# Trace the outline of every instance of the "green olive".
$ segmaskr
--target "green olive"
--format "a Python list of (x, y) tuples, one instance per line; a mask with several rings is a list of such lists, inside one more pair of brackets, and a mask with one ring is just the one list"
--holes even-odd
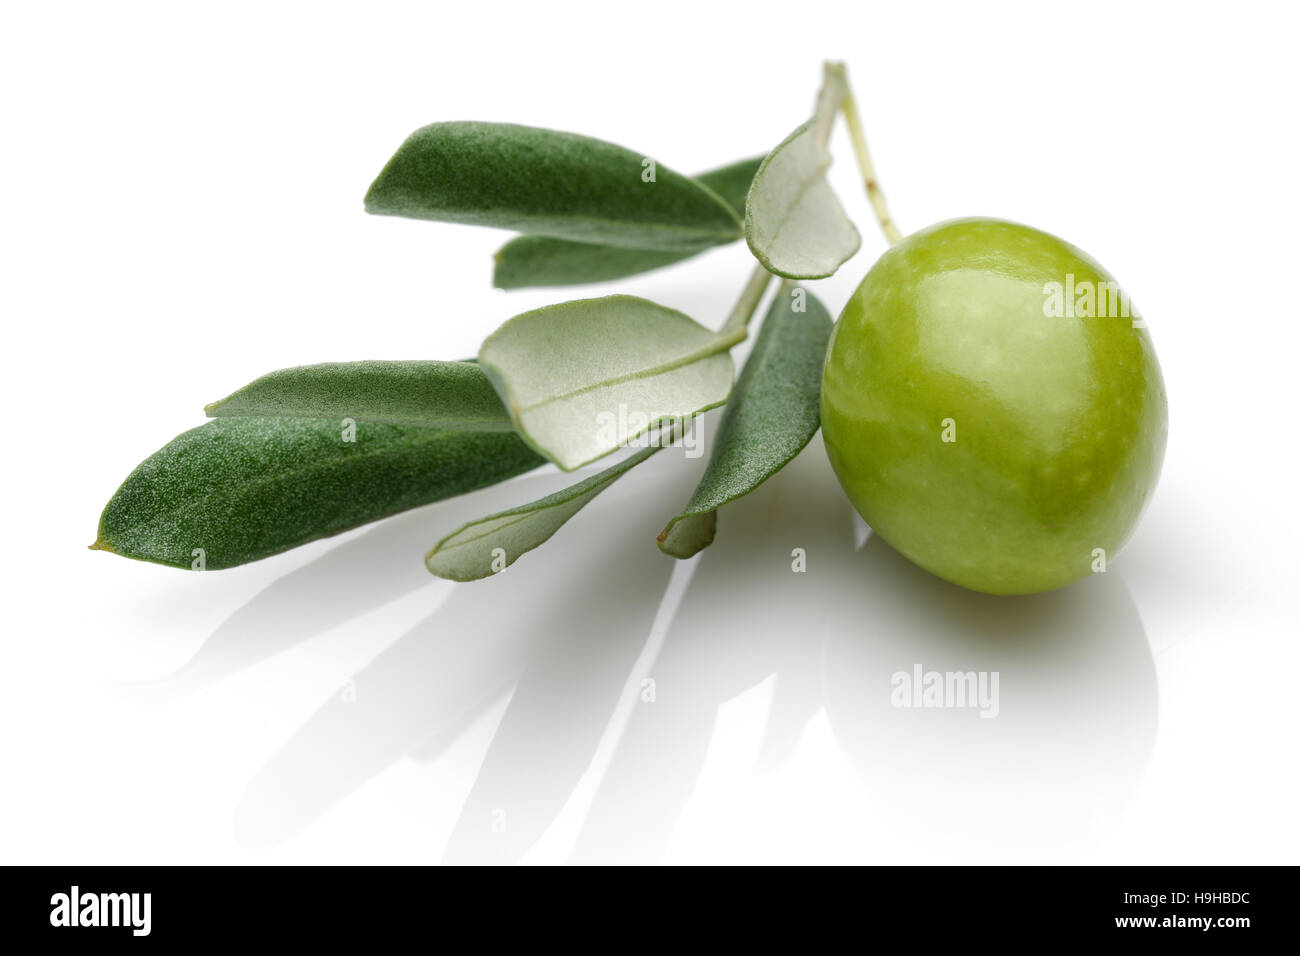
[(846, 494), (875, 533), (916, 564), (953, 583), (991, 594), (1024, 594), (1054, 589), (1104, 569), (1132, 532), (1157, 482), (1167, 439), (1167, 410), (1164, 384), (1149, 333), (1117, 283), (1098, 263), (1065, 241), (1023, 225), (985, 218), (944, 222), (909, 236), (880, 257), (846, 305), (833, 333), (823, 374), (821, 416), (828, 456)]

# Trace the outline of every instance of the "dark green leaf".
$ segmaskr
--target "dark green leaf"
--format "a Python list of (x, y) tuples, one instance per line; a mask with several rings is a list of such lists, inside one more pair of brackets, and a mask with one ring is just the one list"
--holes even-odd
[[(659, 537), (659, 548), (675, 557), (688, 558), (712, 542), (716, 526), (716, 509), (753, 490), (798, 454), (818, 430), (821, 374), (833, 322), (824, 307), (810, 293), (786, 284), (778, 292), (723, 414), (708, 468), (683, 512), (669, 523)], [(801, 300), (805, 311), (797, 312), (793, 307)]]
[(366, 193), (366, 211), (373, 213), (496, 227), (550, 237), (628, 247), (686, 252), (732, 241), (741, 235), (743, 225), (733, 210), (709, 188), (656, 163), (653, 182), (643, 180), (650, 157), (586, 136), (516, 125), (472, 122), (430, 124), (409, 136)]
[(339, 421), (298, 418), (220, 418), (182, 434), (143, 462), (127, 479), (105, 507), (94, 548), (174, 567), (191, 568), (201, 548), (207, 570), (241, 565), (405, 510), (493, 484), (536, 467), (543, 461), (512, 433), (454, 432), (381, 424), (356, 424), (353, 442)]
[(490, 381), (476, 363), (425, 361), (364, 361), (315, 365), (280, 370), (261, 377), (225, 399), (207, 406), (206, 413), (213, 417), (260, 416), (325, 418), (412, 425), (448, 430), (512, 431), (513, 425)]
[(722, 198), (735, 212), (742, 222), (745, 215), (747, 196), (754, 177), (766, 156), (757, 156), (699, 174), (695, 178)]
[(616, 280), (678, 263), (694, 257), (698, 252), (680, 253), (619, 247), (562, 240), (539, 236), (521, 236), (504, 245), (494, 256), (493, 285), (501, 289), (568, 286)]
[(539, 500), (465, 524), (439, 541), (425, 558), (428, 569), (437, 576), (458, 581), (468, 581), (482, 579), (511, 565), (519, 557), (544, 543), (577, 512), (622, 475), (661, 448), (653, 445), (638, 451), (619, 463), (576, 484)]
[[(516, 238), (503, 246), (495, 255), (494, 286), (503, 289), (534, 287), (566, 286), (615, 280), (677, 263), (695, 256), (696, 252), (666, 252), (658, 250), (634, 249), (530, 235)], [(754, 175), (764, 157), (756, 157), (698, 175), (697, 181), (710, 188), (733, 208), (739, 217), (745, 216), (745, 200)]]

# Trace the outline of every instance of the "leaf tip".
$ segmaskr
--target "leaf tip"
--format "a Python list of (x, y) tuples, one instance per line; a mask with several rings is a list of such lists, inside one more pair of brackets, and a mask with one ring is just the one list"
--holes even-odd
[(527, 283), (522, 283), (511, 277), (509, 268), (503, 268), (502, 261), (498, 254), (494, 259), (492, 273), (492, 284), (494, 288), (501, 290), (510, 290), (525, 287)]
[(94, 551), (104, 551), (110, 553), (116, 553), (110, 542), (108, 542), (100, 533), (92, 544), (88, 546), (88, 549)]
[(674, 544), (669, 544), (669, 536), (681, 518), (673, 518), (657, 536), (656, 542), (659, 549), (662, 553), (679, 560), (684, 560), (692, 557), (695, 552), (685, 553)]
[(384, 176), (387, 171), (387, 166), (383, 169), (368, 188), (363, 200), (363, 210), (368, 214), (382, 214), (384, 210), (381, 207), (378, 196)]
[(678, 560), (688, 560), (696, 554), (699, 550), (688, 552), (677, 550), (661, 541), (659, 544), (659, 550), (666, 555)]
[(427, 571), (432, 575), (440, 579), (455, 582), (463, 582), (475, 579), (459, 574), (452, 568), (444, 566), (443, 562), (439, 560), (442, 556), (441, 552), (447, 539), (442, 539), (425, 555), (424, 562)]

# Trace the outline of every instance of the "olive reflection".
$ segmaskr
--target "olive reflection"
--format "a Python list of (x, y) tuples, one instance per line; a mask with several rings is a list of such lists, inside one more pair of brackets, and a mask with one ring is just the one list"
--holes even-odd
[[(1155, 667), (1136, 607), (1114, 570), (1056, 592), (1011, 598), (981, 595), (951, 585), (914, 566), (873, 535), (841, 570), (864, 586), (847, 589), (827, 623), (823, 672), (825, 704), (838, 742), (879, 800), (874, 809), (886, 825), (902, 829), (919, 852), (935, 858), (1027, 858), (1041, 852), (1082, 851), (1113, 823), (1135, 789), (1152, 748), (1157, 722)], [(917, 671), (923, 688), (950, 674), (984, 676), (986, 691), (996, 686), (996, 700), (969, 706), (918, 706)], [(957, 699), (932, 693), (930, 704), (957, 704)]]

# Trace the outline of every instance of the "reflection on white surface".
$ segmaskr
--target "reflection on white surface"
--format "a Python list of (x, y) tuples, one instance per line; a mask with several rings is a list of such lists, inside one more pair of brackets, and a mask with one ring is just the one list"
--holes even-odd
[[(807, 721), (824, 706), (843, 754), (867, 781), (877, 801), (861, 810), (883, 826), (913, 831), (918, 859), (1004, 856), (1069, 847), (1113, 819), (1135, 787), (1153, 745), (1156, 723), (1155, 670), (1138, 615), (1121, 581), (1114, 573), (1053, 594), (1024, 598), (989, 598), (949, 585), (910, 564), (876, 537), (854, 551), (853, 521), (819, 448), (812, 448), (784, 473), (725, 513), (717, 541), (704, 556), (654, 669), (659, 701), (638, 709), (583, 828), (574, 856), (583, 861), (656, 859), (666, 846), (704, 759), (720, 704), (774, 675), (774, 692), (759, 767), (768, 769), (792, 752)], [(1000, 716), (982, 720), (974, 710), (917, 710), (892, 707), (890, 676), (920, 663), (926, 670), (1000, 672)], [(791, 573), (793, 548), (807, 551), (807, 574)]]
[[(807, 722), (824, 710), (844, 759), (864, 779), (870, 799), (859, 811), (873, 826), (913, 834), (918, 860), (1014, 858), (1033, 851), (1069, 851), (1100, 835), (1124, 806), (1139, 780), (1153, 744), (1156, 721), (1155, 670), (1137, 611), (1114, 571), (1058, 593), (1025, 598), (987, 598), (949, 585), (912, 566), (876, 537), (855, 538), (853, 514), (833, 479), (818, 440), (796, 462), (753, 494), (722, 510), (717, 542), (703, 554), (650, 664), (654, 701), (642, 701), (640, 679), (630, 682), (674, 567), (650, 542), (665, 515), (686, 498), (699, 470), (666, 453), (630, 473), (544, 546), (497, 579), (446, 588), (441, 606), (357, 673), (355, 701), (333, 696), (318, 708), (250, 780), (235, 811), (235, 841), (253, 846), (280, 846), (403, 756), (429, 760), (452, 745), (506, 694), (509, 700), (446, 845), (428, 852), (449, 862), (515, 862), (523, 859), (567, 809), (581, 813), (567, 858), (577, 862), (652, 862), (663, 857), (697, 785), (722, 705), (770, 679), (773, 690), (756, 771), (776, 770), (797, 752)], [(428, 540), (431, 510), (439, 527), (556, 489), (574, 479), (546, 473), (424, 511), (421, 520), (386, 522), (272, 584), (224, 623), (166, 688), (178, 693), (198, 689), (429, 582), (422, 568), (394, 567), (393, 551)], [(998, 672), (1001, 712), (989, 720), (970, 709), (921, 710), (892, 707), (890, 676), (920, 665), (928, 671)], [(601, 746), (612, 747), (586, 803), (573, 798)], [(806, 573), (792, 571), (794, 548), (806, 554)], [(610, 724), (621, 704), (627, 720)]]
[[(1292, 274), (1300, 196), (1290, 115), (1300, 71), (1290, 31), (1262, 4), (1233, 6), (1233, 17), (1171, 17), (1157, 5), (1123, 4), (1123, 21), (1074, 11), (996, 18), (950, 3), (951, 29), (934, 31), (927, 5), (804, 4), (779, 30), (718, 5), (690, 4), (691, 31), (675, 16), (636, 17), (637, 45), (590, 43), (610, 16), (571, 17), (583, 57), (555, 57), (549, 6), (508, 32), (490, 5), (456, 5), (458, 42), (427, 56), (428, 36), (447, 31), (447, 5), (410, 5), (402, 30), (358, 7), (316, 4), (307, 44), (301, 15), (283, 5), (249, 30), (241, 19), (83, 3), (73, 31), (61, 6), (12, 5), (33, 41), (8, 45), (0, 69), (42, 80), (7, 113), (10, 149), (5, 300), (13, 356), (59, 356), (56, 387), (47, 361), (10, 361), (5, 380), (9, 427), (0, 747), (0, 861), (31, 864), (413, 863), (480, 856), (532, 862), (621, 858), (684, 862), (904, 862), (973, 856), (998, 833), (1012, 858), (1037, 839), (1036, 861), (1114, 864), (1289, 864), (1300, 858), (1295, 549), (1300, 530), (1290, 418), (1300, 326), (1277, 278)], [(908, 229), (971, 211), (1003, 213), (1067, 237), (1101, 258), (1148, 315), (1168, 387), (1172, 428), (1164, 471), (1147, 516), (1108, 574), (1026, 606), (951, 592), (871, 542), (832, 565), (842, 494), (823, 481), (827, 533), (806, 532), (810, 571), (794, 584), (785, 553), (749, 523), (781, 519), (769, 495), (725, 509), (717, 544), (692, 565), (671, 565), (671, 601), (647, 634), (639, 591), (605, 636), (491, 631), (530, 618), (573, 625), (547, 595), (601, 606), (582, 556), (660, 573), (650, 539), (688, 492), (632, 473), (623, 480), (645, 500), (626, 512), (600, 500), (500, 581), (456, 587), (431, 579), (419, 560), (440, 532), (541, 488), (516, 484), (423, 509), (231, 571), (194, 574), (86, 551), (103, 504), (131, 470), (170, 436), (201, 423), (200, 406), (278, 367), (341, 360), (469, 355), (508, 316), (568, 298), (632, 292), (717, 327), (754, 260), (742, 241), (661, 271), (584, 289), (491, 290), (491, 256), (507, 237), (496, 231), (363, 215), (360, 194), (399, 139), (421, 122), (471, 115), (574, 130), (653, 149), (674, 168), (703, 169), (766, 150), (808, 104), (828, 37), (926, 35), (930, 69), (914, 70), (914, 44), (881, 43), (851, 62), (890, 199)], [(887, 708), (880, 679), (912, 664), (1001, 668), (1001, 717)], [(864, 234), (862, 252), (814, 290), (836, 312), (883, 250), (841, 129), (831, 179)], [(1064, 149), (1028, 116), (1056, 117), (1062, 101), (1100, 103), (1124, 154)], [(1023, 84), (1026, 66), (1051, 70), (1059, 55), (1043, 38), (1064, 31), (1103, 68), (1053, 72), (1053, 83)], [(764, 62), (761, 96), (748, 72), (711, 69), (719, 33)], [(1143, 770), (1156, 699), (1144, 642), (1151, 643), (1159, 684), (1159, 734)], [(1148, 121), (1159, 110), (1175, 130), (1210, 130), (1193, 149)], [(951, 95), (957, 77), (971, 102), (999, 104), (1015, 88), (1014, 110), (972, 110)], [(1232, 201), (1188, 203), (1228, 171)], [(162, 686), (108, 687), (170, 672), (201, 647), (191, 664)], [(481, 808), (500, 800), (506, 829), (496, 833)], [(641, 676), (658, 678), (653, 706), (635, 694)], [(333, 706), (357, 675), (355, 711)], [(573, 781), (600, 725), (603, 735), (575, 788)], [(998, 144), (950, 156), (954, 140)], [(1102, 831), (1140, 775), (1122, 820)], [(1141, 57), (1153, 70), (1105, 69)], [(684, 68), (661, 69), (667, 47)]]
[[(1156, 670), (1138, 614), (1121, 580), (1112, 571), (1058, 592), (1018, 598), (998, 598), (972, 593), (933, 578), (872, 537), (849, 572), (870, 585), (838, 603), (826, 630), (823, 693), (832, 728), (842, 749), (877, 797), (871, 811), (913, 835), (918, 859), (962, 859), (990, 861), (1080, 850), (1114, 823), (1134, 793), (1154, 745), (1157, 721)], [(909, 709), (891, 706), (889, 676), (919, 664), (927, 671), (998, 673), (998, 717), (984, 720), (972, 709)]]
[[(658, 520), (671, 502), (684, 501), (698, 472), (667, 451), (632, 472), (600, 497), (553, 540), (497, 578), (454, 587), (439, 609), (384, 651), (355, 677), (356, 701), (331, 697), (251, 781), (236, 813), (235, 839), (250, 844), (276, 844), (293, 835), (353, 790), (402, 756), (431, 757), (452, 743), (489, 706), (513, 688), (511, 699), (446, 852), (449, 859), (514, 860), (526, 852), (561, 810), (575, 782), (589, 763), (620, 696), (626, 674), (640, 651), (672, 571), (672, 562), (653, 546)], [(577, 480), (571, 474), (530, 477), (476, 498), (474, 516), (544, 495)], [(342, 547), (358, 559), (370, 545), (363, 538)], [(466, 516), (438, 513), (438, 526), (452, 527)], [(247, 646), (236, 632), (222, 627), (233, 648)], [(314, 565), (295, 573), (308, 588)], [(222, 650), (207, 652), (220, 661)], [(292, 601), (297, 585), (285, 594)]]

